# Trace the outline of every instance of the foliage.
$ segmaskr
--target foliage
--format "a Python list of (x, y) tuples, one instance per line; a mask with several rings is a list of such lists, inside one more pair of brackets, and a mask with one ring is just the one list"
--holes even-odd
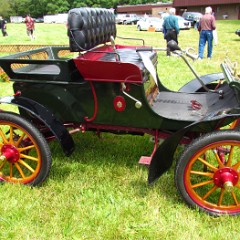
[[(47, 14), (65, 13), (69, 11), (69, 9), (77, 7), (97, 7), (112, 8), (116, 9), (118, 5), (128, 5), (143, 4), (160, 2), (157, 0), (119, 0), (121, 1), (113, 0), (56, 0), (10, 0), (12, 1), (4, 0), (0, 0), (0, 15), (8, 18), (12, 15), (13, 16), (25, 16), (30, 13), (34, 17), (42, 17)], [(170, 2), (165, 0), (160, 1), (163, 2)]]
[(1, 5), (0, 10), (0, 17), (1, 15), (4, 19), (5, 18), (11, 14), (11, 8), (8, 0), (0, 0), (0, 7)]
[(6, 73), (2, 73), (1, 75), (0, 73), (0, 83), (3, 82), (8, 82), (9, 80), (9, 78)]

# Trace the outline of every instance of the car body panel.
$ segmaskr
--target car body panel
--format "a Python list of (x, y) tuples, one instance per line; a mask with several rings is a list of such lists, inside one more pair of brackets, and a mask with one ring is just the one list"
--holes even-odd
[(181, 16), (177, 16), (178, 20), (179, 28), (182, 30), (189, 30), (191, 27), (191, 22), (190, 22), (186, 20), (182, 17)]

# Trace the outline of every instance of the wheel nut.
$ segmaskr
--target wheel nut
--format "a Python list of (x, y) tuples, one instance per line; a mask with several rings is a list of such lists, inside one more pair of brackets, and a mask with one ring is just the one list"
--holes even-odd
[(227, 192), (231, 192), (233, 189), (233, 183), (230, 181), (226, 181), (223, 186), (224, 186), (224, 188)]
[(6, 157), (3, 155), (1, 155), (0, 158), (0, 162), (2, 162), (6, 160)]

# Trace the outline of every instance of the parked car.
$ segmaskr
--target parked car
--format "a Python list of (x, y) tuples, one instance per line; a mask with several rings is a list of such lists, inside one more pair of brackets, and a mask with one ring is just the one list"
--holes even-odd
[(37, 23), (44, 23), (44, 19), (42, 18), (36, 18), (34, 21)]
[(136, 25), (137, 23), (140, 19), (141, 18), (137, 16), (132, 18), (131, 18), (124, 21), (123, 24), (126, 25)]
[(240, 29), (238, 29), (238, 31), (237, 29), (235, 33), (239, 36), (240, 36)]
[(118, 14), (115, 19), (116, 24), (125, 24), (125, 22), (130, 20), (132, 19), (136, 19), (139, 17), (135, 14)]
[[(191, 27), (191, 22), (186, 20), (182, 17), (177, 15), (179, 27), (181, 30), (187, 29), (188, 31)], [(159, 15), (161, 16), (162, 22), (163, 22), (165, 18), (169, 16), (169, 14), (165, 12), (160, 12)]]
[(177, 16), (178, 20), (179, 28), (182, 30), (189, 30), (191, 27), (191, 22), (186, 20), (182, 17), (181, 16)]
[(147, 31), (150, 27), (154, 27), (156, 32), (162, 31), (163, 19), (162, 19), (155, 17), (146, 17), (148, 18), (143, 18), (138, 21), (137, 24), (137, 29), (140, 31)]
[(160, 17), (164, 19), (168, 16), (169, 16), (169, 13), (167, 12), (159, 12), (158, 15), (159, 13)]
[(197, 27), (196, 26), (200, 20), (201, 16), (202, 18), (202, 13), (198, 12), (184, 12), (182, 15), (182, 17), (186, 20), (191, 22), (191, 26), (193, 27)]

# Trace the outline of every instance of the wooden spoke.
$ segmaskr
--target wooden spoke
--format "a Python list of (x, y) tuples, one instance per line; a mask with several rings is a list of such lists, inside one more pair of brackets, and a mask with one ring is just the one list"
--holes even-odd
[(223, 198), (225, 191), (226, 190), (222, 188), (221, 191), (218, 201), (218, 206), (221, 206)]
[(13, 144), (14, 140), (13, 142), (13, 137), (14, 131), (13, 133), (13, 128), (14, 127), (10, 126), (9, 133), (9, 144)]
[(25, 178), (25, 176), (21, 168), (18, 163), (14, 163), (15, 168), (16, 167), (23, 179)]
[(6, 144), (8, 143), (8, 141), (5, 136), (5, 135), (0, 127), (0, 135), (2, 138), (3, 143)]
[(192, 185), (192, 187), (193, 189), (204, 186), (210, 184), (214, 183), (213, 182), (213, 180), (208, 180), (210, 181), (207, 181), (199, 183)]
[(29, 155), (21, 154), (20, 153), (20, 158), (24, 158), (27, 159), (38, 162), (39, 160), (39, 158), (30, 156)]
[(15, 144), (16, 147), (18, 147), (22, 141), (26, 134), (23, 132), (20, 138), (19, 138)]
[(22, 148), (18, 148), (19, 152), (21, 152), (29, 150), (35, 148), (35, 146), (33, 145), (29, 145), (31, 146), (27, 146)]
[(227, 167), (230, 167), (232, 163), (233, 152), (234, 146), (231, 146), (229, 155), (228, 160), (226, 164)]
[(224, 165), (220, 158), (219, 157), (218, 152), (215, 148), (213, 151), (216, 158), (219, 166), (222, 167), (224, 167)]
[(24, 161), (23, 160), (19, 160), (18, 163), (19, 163), (25, 167), (30, 171), (33, 173), (34, 173), (34, 169), (30, 166)]
[(212, 178), (214, 174), (210, 172), (206, 172), (198, 171), (191, 170), (190, 173), (192, 174), (204, 176), (211, 177)]
[(218, 187), (217, 186), (213, 186), (203, 197), (202, 199), (204, 200), (212, 194)]
[(202, 158), (198, 157), (200, 158), (197, 159), (205, 165), (212, 169), (214, 172), (218, 170), (218, 168), (214, 166)]

